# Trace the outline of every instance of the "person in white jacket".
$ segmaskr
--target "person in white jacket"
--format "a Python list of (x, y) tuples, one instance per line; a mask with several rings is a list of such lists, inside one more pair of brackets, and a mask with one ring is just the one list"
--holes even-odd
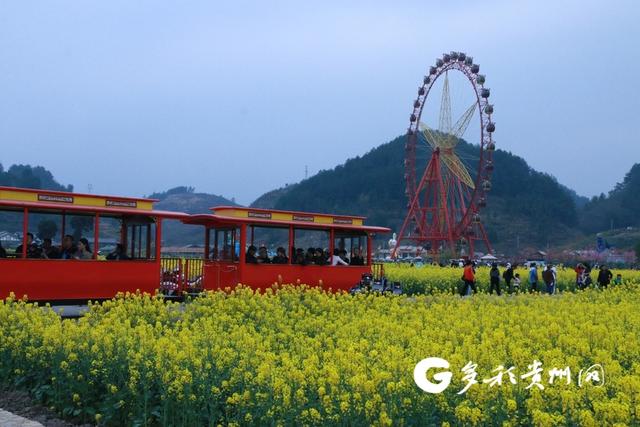
[(338, 264), (345, 265), (350, 265), (341, 258), (340, 258), (338, 249), (334, 249), (333, 254), (329, 259), (329, 262), (331, 266), (337, 266)]

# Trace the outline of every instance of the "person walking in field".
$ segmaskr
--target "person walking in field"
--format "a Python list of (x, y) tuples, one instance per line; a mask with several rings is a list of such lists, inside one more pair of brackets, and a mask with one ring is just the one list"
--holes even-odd
[(490, 288), (489, 293), (492, 294), (495, 287), (498, 296), (502, 295), (501, 294), (500, 285), (500, 272), (498, 268), (497, 263), (494, 262), (490, 271)]
[(529, 272), (530, 293), (531, 292), (537, 292), (538, 274), (536, 263), (532, 263)]
[(462, 294), (463, 296), (470, 295), (472, 290), (475, 294), (477, 291), (475, 283), (475, 274), (471, 260), (467, 260), (464, 269), (462, 279), (464, 282), (464, 286)]
[(520, 275), (519, 273), (515, 273), (513, 280), (513, 285), (514, 291), (515, 293), (519, 293), (520, 285), (521, 282)]
[(505, 282), (508, 293), (510, 294), (513, 292), (512, 285), (512, 281), (514, 278), (514, 272), (512, 267), (510, 263), (507, 263), (506, 267), (507, 267), (502, 276)]
[(622, 283), (622, 276), (619, 272), (616, 276), (616, 277), (613, 282), (616, 285), (621, 285)]
[(544, 283), (545, 281), (546, 289), (547, 293), (551, 295), (552, 294), (554, 293), (554, 273), (553, 273), (551, 265), (547, 265), (546, 269), (543, 271), (542, 276)]
[(613, 277), (613, 275), (606, 265), (601, 265), (599, 273), (597, 279), (598, 285), (603, 288), (607, 288), (609, 284), (610, 284)]
[(581, 290), (584, 289), (584, 279), (585, 267), (582, 263), (578, 263), (578, 264), (574, 269), (574, 270), (576, 274), (576, 287)]

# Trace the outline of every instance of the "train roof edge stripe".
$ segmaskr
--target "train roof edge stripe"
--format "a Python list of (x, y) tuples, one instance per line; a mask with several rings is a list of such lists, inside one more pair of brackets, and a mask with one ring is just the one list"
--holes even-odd
[(68, 192), (62, 191), (44, 189), (24, 188), (20, 187), (0, 186), (0, 191), (13, 191), (29, 193), (44, 193), (54, 195), (66, 196), (81, 197), (104, 199), (114, 199), (128, 201), (136, 201), (153, 202), (151, 203), (159, 202), (159, 199), (142, 198), (114, 195), (91, 194), (85, 193)]
[(271, 209), (257, 208), (237, 206), (228, 206), (224, 205), (222, 206), (216, 206), (209, 209), (215, 212), (217, 210), (242, 210), (259, 212), (270, 213), (279, 213), (297, 215), (301, 215), (318, 216), (340, 218), (359, 219), (364, 220), (367, 218), (364, 216), (352, 215), (342, 215), (326, 213), (311, 212), (301, 211), (283, 210)]

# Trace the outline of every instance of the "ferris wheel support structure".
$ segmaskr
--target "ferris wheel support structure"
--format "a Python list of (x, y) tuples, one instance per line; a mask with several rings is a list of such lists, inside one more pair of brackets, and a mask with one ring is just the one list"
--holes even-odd
[[(494, 107), (489, 102), (490, 90), (484, 86), (486, 76), (479, 74), (479, 65), (475, 64), (472, 58), (461, 52), (451, 52), (436, 60), (436, 64), (430, 68), (418, 90), (418, 96), (413, 105), (405, 148), (405, 191), (408, 199), (407, 210), (392, 256), (397, 256), (398, 250), (403, 241), (410, 241), (421, 247), (426, 247), (434, 254), (440, 254), (446, 246), (455, 254), (458, 246), (468, 245), (470, 257), (474, 255), (478, 242), (482, 242), (488, 253), (493, 251), (479, 213), (487, 204), (487, 195), (491, 188), (490, 176), (494, 168), (493, 161), (495, 124), (492, 119)], [(452, 123), (448, 73), (450, 72), (462, 72), (472, 87), (474, 102), (453, 125)], [(478, 162), (468, 169), (455, 149), (477, 111), (479, 118), (479, 139), (471, 142), (478, 145)], [(420, 121), (434, 83), (440, 78), (444, 79), (439, 111), (438, 130), (433, 130)], [(425, 143), (432, 153), (424, 171), (420, 170), (416, 157), (417, 148)]]

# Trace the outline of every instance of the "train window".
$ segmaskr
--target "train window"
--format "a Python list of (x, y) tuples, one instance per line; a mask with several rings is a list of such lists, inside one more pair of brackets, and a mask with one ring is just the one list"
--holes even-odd
[(329, 230), (307, 229), (296, 228), (294, 231), (293, 241), (291, 243), (292, 263), (300, 264), (304, 263), (309, 264), (324, 264), (329, 257), (329, 243), (330, 237)]
[(209, 234), (209, 242), (210, 246), (209, 251), (209, 258), (216, 261), (233, 262), (237, 262), (239, 259), (239, 252), (240, 232), (239, 228), (231, 227), (223, 228), (212, 228), (208, 230)]
[(28, 218), (28, 227), (30, 231), (34, 236), (34, 241), (35, 245), (32, 257), (48, 259), (59, 259), (61, 255), (61, 247), (64, 217), (61, 213), (39, 212), (29, 211)]
[(78, 247), (80, 239), (86, 239), (88, 243), (87, 251), (92, 254), (94, 253), (94, 245), (95, 241), (94, 237), (95, 225), (95, 218), (93, 214), (65, 214), (62, 219), (62, 229), (61, 234), (73, 236), (73, 245), (68, 249), (69, 253), (65, 256), (65, 248), (60, 247), (61, 258), (74, 257), (79, 257)]
[(124, 225), (124, 239), (123, 243), (126, 249), (126, 254), (129, 259), (136, 260), (151, 260), (155, 259), (155, 243), (156, 225), (154, 219), (150, 217), (138, 216), (124, 217), (123, 223)]
[(119, 216), (102, 216), (101, 214), (99, 222), (98, 255), (99, 259), (114, 260), (125, 260), (129, 257), (126, 253), (126, 248), (124, 244), (125, 240), (124, 234), (126, 231), (123, 225), (123, 218)]
[[(86, 238), (91, 246), (94, 244), (94, 232), (95, 231), (94, 224), (95, 217), (92, 215), (80, 215), (74, 214), (72, 215), (68, 214), (64, 216), (63, 224), (64, 234), (73, 236), (73, 240), (77, 243), (82, 238)], [(93, 245), (90, 249), (93, 250)]]
[(18, 246), (22, 245), (23, 235), (23, 211), (0, 210), (0, 258), (15, 258), (15, 251)]
[(340, 232), (336, 231), (334, 235), (334, 248), (338, 250), (341, 257), (351, 265), (366, 265), (367, 261), (367, 235), (363, 233), (345, 232)]
[[(275, 257), (276, 263), (288, 263), (289, 253), (288, 254), (289, 231), (289, 227), (272, 227), (250, 226), (247, 229), (247, 245), (256, 247), (257, 251), (256, 255), (259, 263), (269, 263), (273, 262)], [(278, 248), (284, 249), (284, 256), (278, 254)], [(268, 262), (264, 258), (265, 254), (263, 253), (266, 248), (266, 257), (268, 257)], [(284, 257), (288, 258), (285, 261)]]

